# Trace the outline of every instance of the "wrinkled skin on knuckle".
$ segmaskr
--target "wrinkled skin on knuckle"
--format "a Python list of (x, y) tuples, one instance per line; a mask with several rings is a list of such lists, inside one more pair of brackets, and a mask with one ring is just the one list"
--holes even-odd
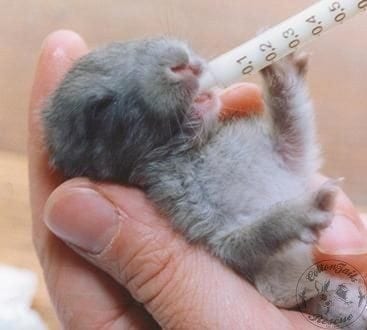
[[(139, 247), (126, 263), (121, 263), (120, 268), (118, 272), (122, 282), (130, 292), (134, 293), (133, 298), (144, 305), (148, 312), (155, 316), (160, 325), (166, 328), (179, 328), (184, 324), (189, 325), (193, 320), (191, 316), (195, 313), (189, 312), (192, 306), (192, 301), (197, 301), (198, 294), (194, 292), (200, 289), (192, 285), (191, 277), (195, 277), (195, 271), (196, 265), (192, 262), (197, 253), (196, 248), (188, 245), (178, 234), (171, 233), (164, 237), (157, 237), (149, 236), (144, 240), (142, 240)], [(199, 308), (195, 308), (196, 313)]]
[(162, 295), (164, 295), (165, 289), (178, 281), (178, 273), (185, 249), (180, 242), (176, 242), (172, 238), (171, 242), (163, 244), (153, 237), (141, 242), (140, 247), (125, 265), (121, 265), (121, 268), (119, 272), (124, 279), (126, 286), (130, 291), (135, 293), (134, 298), (145, 305), (150, 305), (154, 304), (155, 300), (160, 300)]
[(193, 254), (197, 253), (193, 251), (188, 258), (186, 254), (175, 266), (175, 272), (170, 279), (158, 294), (145, 304), (146, 307), (152, 314), (160, 316), (159, 322), (163, 329), (210, 329), (206, 317), (203, 317), (209, 295), (208, 291), (206, 295), (202, 283), (207, 280), (202, 277), (200, 273), (200, 269), (193, 262)]

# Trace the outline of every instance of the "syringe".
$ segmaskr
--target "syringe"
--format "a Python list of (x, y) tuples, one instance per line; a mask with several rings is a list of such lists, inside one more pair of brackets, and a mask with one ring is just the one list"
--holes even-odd
[(201, 84), (204, 89), (216, 86), (214, 85), (225, 87), (235, 82), (243, 80), (246, 76), (256, 72), (296, 50), (336, 25), (344, 22), (357, 14), (367, 9), (367, 0), (322, 0), (298, 14), (290, 18), (240, 46), (210, 61), (208, 69), (202, 78)]

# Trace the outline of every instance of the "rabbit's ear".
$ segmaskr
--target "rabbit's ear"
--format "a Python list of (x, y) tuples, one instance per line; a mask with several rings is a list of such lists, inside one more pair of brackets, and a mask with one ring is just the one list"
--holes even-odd
[(324, 283), (322, 290), (323, 292), (327, 292), (330, 284), (330, 280), (328, 280), (328, 281)]
[(322, 290), (322, 285), (317, 279), (315, 282), (315, 287), (318, 293), (320, 293)]

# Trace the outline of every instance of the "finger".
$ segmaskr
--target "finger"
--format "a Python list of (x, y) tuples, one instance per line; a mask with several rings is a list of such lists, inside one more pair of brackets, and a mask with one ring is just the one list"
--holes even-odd
[(28, 146), (29, 168), (30, 193), (32, 209), (34, 235), (36, 248), (39, 252), (43, 250), (39, 245), (43, 242), (48, 234), (41, 220), (41, 216), (45, 201), (50, 193), (62, 180), (56, 173), (50, 171), (48, 164), (48, 159), (46, 151), (43, 144), (43, 138), (41, 118), (40, 112), (45, 101), (48, 96), (55, 88), (57, 84), (62, 78), (73, 62), (73, 61), (87, 52), (87, 47), (83, 40), (76, 34), (70, 31), (58, 31), (48, 36), (44, 41), (35, 75), (35, 82), (32, 88), (29, 113), (28, 118)]
[(235, 118), (239, 118), (248, 116), (256, 114), (261, 114), (264, 110), (264, 104), (260, 88), (257, 85), (249, 83), (239, 83), (231, 86), (221, 92), (220, 95), (222, 103), (221, 115), (221, 119), (224, 120)]
[[(367, 228), (366, 223), (358, 213), (353, 204), (341, 189), (339, 189), (336, 199), (334, 210), (334, 216), (332, 224), (328, 228), (323, 231), (315, 250), (315, 258), (319, 261), (329, 259), (331, 258), (345, 261), (354, 265), (362, 273), (367, 273)], [(321, 184), (328, 179), (320, 176), (316, 180), (317, 184)]]
[(283, 330), (290, 327), (288, 320), (272, 305), (257, 293), (254, 288), (227, 267), (198, 247), (188, 245), (184, 239), (173, 231), (168, 221), (160, 216), (139, 190), (109, 184), (97, 184), (85, 179), (75, 179), (61, 185), (51, 196), (46, 207), (45, 220), (49, 228), (77, 252), (92, 263), (109, 274), (118, 282), (128, 289), (134, 298), (145, 306), (163, 328), (183, 328), (187, 329), (214, 328), (252, 328), (264, 312), (268, 316), (266, 320), (261, 320), (262, 327), (272, 329), (275, 321)]
[(127, 292), (107, 275), (98, 270), (77, 255), (61, 241), (51, 234), (42, 220), (44, 204), (51, 193), (63, 179), (49, 170), (47, 155), (43, 145), (40, 112), (47, 96), (51, 93), (75, 60), (87, 52), (87, 47), (83, 40), (76, 34), (70, 31), (58, 31), (47, 37), (43, 45), (35, 77), (35, 82), (32, 91), (29, 114), (29, 167), (30, 187), (33, 222), (33, 238), (39, 254), (49, 292), (60, 319), (65, 328), (92, 329), (101, 329), (107, 324), (117, 328), (156, 329), (156, 324), (146, 312), (139, 306), (135, 302)]
[[(365, 224), (351, 201), (340, 188), (338, 189), (338, 193), (336, 197), (334, 212), (335, 215), (331, 226), (325, 230), (323, 232), (317, 247), (324, 253), (337, 254), (356, 254), (367, 253), (367, 240), (365, 239), (367, 232)], [(328, 179), (320, 176), (316, 180), (318, 185), (328, 180)]]

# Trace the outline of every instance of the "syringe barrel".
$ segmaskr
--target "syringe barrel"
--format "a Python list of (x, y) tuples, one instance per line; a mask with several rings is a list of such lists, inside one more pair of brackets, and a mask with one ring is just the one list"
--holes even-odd
[(225, 87), (233, 83), (243, 80), (246, 76), (256, 72), (296, 50), (302, 47), (307, 43), (318, 37), (331, 28), (346, 21), (367, 8), (367, 0), (322, 0), (294, 16), (290, 18), (234, 49), (212, 60), (208, 65), (208, 69), (201, 79), (201, 85), (204, 90), (215, 85)]

